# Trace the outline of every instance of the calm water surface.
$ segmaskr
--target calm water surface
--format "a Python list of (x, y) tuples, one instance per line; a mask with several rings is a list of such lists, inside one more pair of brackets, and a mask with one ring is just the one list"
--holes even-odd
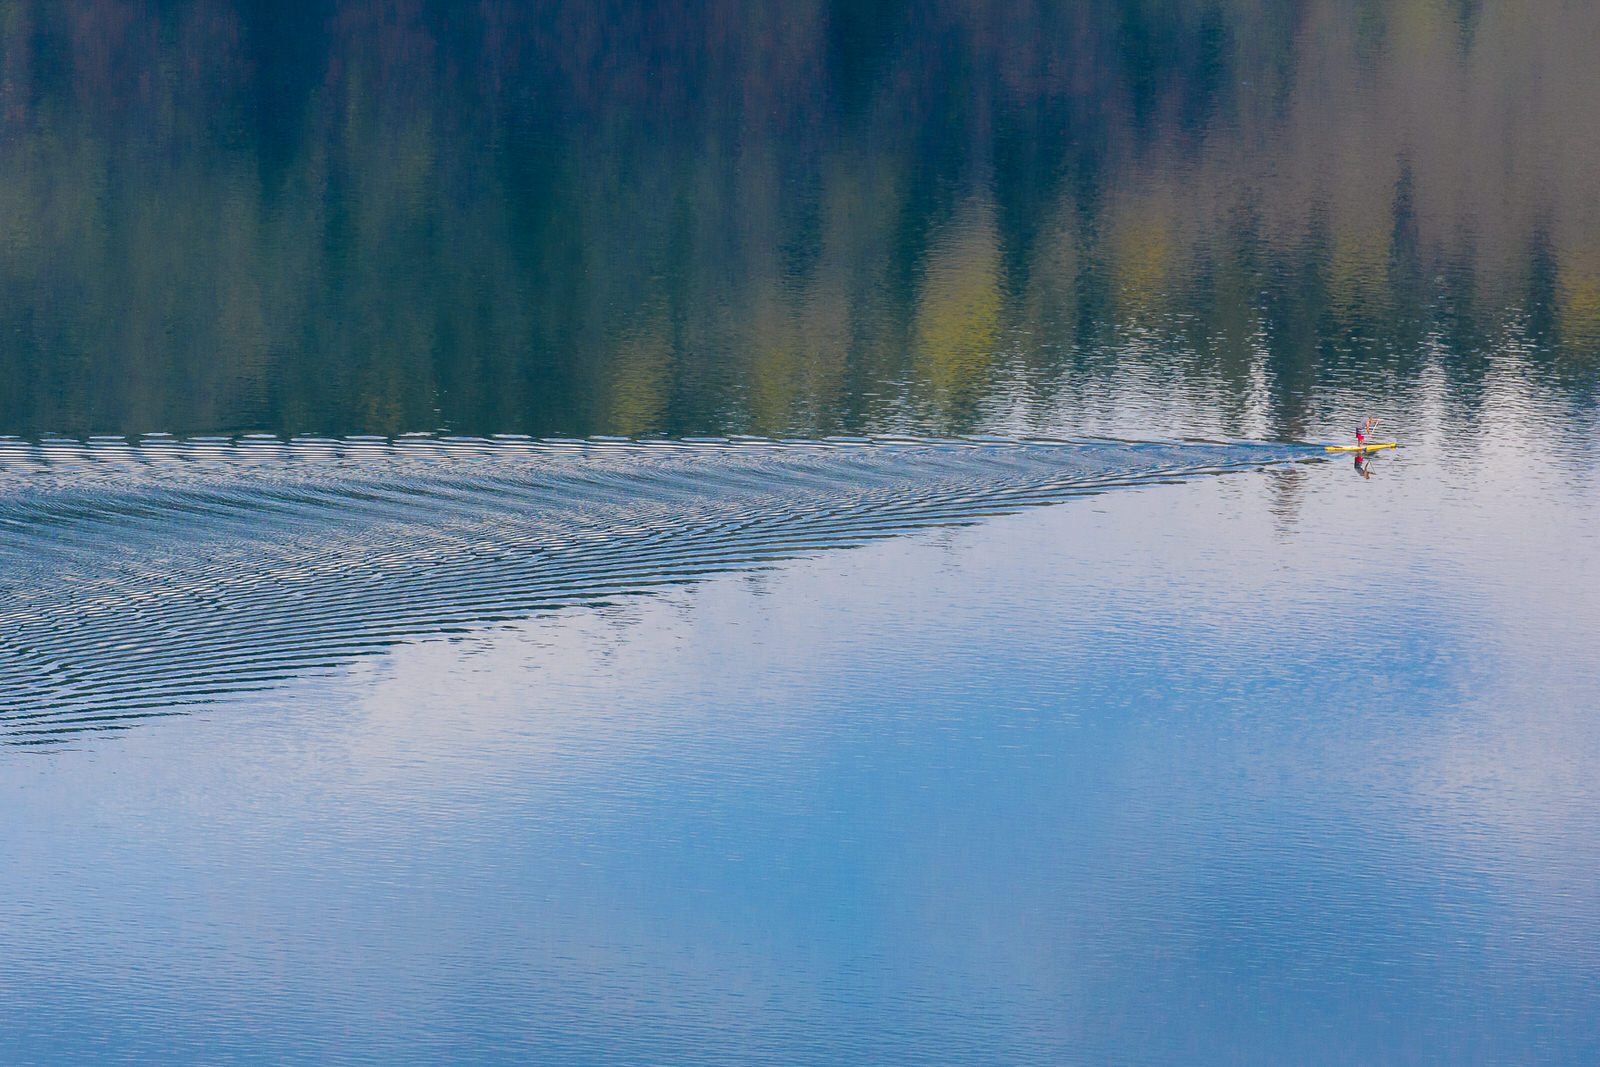
[[(33, 3), (0, 3), (0, 798), (0, 1059), (10, 1062), (1110, 1063), (1589, 1063), (1600, 1059), (1600, 656), (1600, 146), (1593, 123), (1600, 19), (1588, 5), (1471, 3), (841, 5), (511, 4), (483, 13), (445, 4)], [(1375, 457), (1369, 478), (1321, 449), (1370, 413), (1402, 448)]]

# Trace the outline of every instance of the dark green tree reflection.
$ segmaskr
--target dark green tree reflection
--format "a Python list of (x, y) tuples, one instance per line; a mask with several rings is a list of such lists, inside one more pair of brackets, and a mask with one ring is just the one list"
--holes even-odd
[(1592, 6), (1334, 2), (838, 3), (457, 3), (330, 0), (289, 6), (241, 0), (8, 0), (0, 19), (0, 432), (397, 432), (422, 429), (549, 434), (976, 429), (997, 409), (1060, 404), (1062, 384), (1174, 378), (1241, 410), (1263, 403), (1273, 432), (1295, 437), (1328, 382), (1402, 388), (1435, 363), (1469, 402), (1501, 356), (1591, 395), (1600, 335), (1600, 154), (1591, 113), (1600, 78), (1586, 46), (1600, 29)]

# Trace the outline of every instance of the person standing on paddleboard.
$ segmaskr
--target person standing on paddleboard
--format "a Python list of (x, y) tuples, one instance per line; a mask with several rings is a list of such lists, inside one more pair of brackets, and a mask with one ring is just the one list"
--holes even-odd
[(1366, 438), (1371, 429), (1376, 425), (1378, 420), (1369, 416), (1355, 432), (1356, 443), (1358, 447), (1354, 457), (1354, 470), (1364, 478), (1371, 479), (1370, 459), (1366, 451)]

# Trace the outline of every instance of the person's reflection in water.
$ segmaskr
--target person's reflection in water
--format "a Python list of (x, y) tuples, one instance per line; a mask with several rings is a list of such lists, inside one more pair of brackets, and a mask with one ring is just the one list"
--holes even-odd
[(1371, 459), (1364, 450), (1356, 453), (1354, 459), (1354, 468), (1357, 474), (1365, 478), (1370, 479), (1371, 475)]

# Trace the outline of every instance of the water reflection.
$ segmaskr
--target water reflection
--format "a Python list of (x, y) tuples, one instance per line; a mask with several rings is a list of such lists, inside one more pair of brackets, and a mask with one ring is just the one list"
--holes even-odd
[[(1600, 794), (1593, 771), (1600, 606), (1593, 597), (1600, 495), (1565, 471), (1466, 461), (1450, 448), (1405, 451), (1430, 477), (1352, 483), (1340, 462), (1142, 488), (788, 562), (762, 575), (719, 574), (691, 589), (414, 642), (248, 701), (45, 756), (0, 748), (0, 833), (14, 862), (0, 866), (0, 974), (14, 1018), (0, 1045), (13, 1060), (271, 1060), (902, 1063), (1349, 1063), (1408, 1057), (1456, 1062), (1590, 1062), (1600, 947)], [(1276, 481), (1308, 484), (1289, 532), (1273, 527)], [(1482, 445), (1520, 447), (1508, 417)]]
[[(11, 1061), (1092, 1062), (1595, 1062), (1600, 798), (1596, 791), (1600, 528), (1597, 6), (1417, 0), (745, 3), (378, 0), (0, 0), (0, 709), (0, 1059)], [(1340, 441), (1370, 412), (1407, 445), (1355, 482), (1337, 454), (1251, 440)], [(515, 433), (668, 437), (532, 441)], [(746, 431), (808, 440), (687, 440)]]
[(1592, 399), (1600, 324), (1600, 233), (1593, 213), (1600, 156), (1589, 111), (1600, 85), (1587, 45), (1600, 31), (1593, 5), (1191, 3), (969, 4), (787, 4), (782, 20), (740, 4), (498, 4), (494, 12), (333, 0), (287, 9), (222, 0), (176, 9), (148, 1), (16, 2), (0, 21), (0, 432), (398, 432), (425, 429), (546, 434), (974, 430), (1022, 404), (1071, 404), (1059, 382), (1169, 375), (1265, 412), (1272, 436), (1301, 439), (1328, 385), (1359, 376), (1372, 397), (1415, 386), (1432, 348), (1455, 388), (1473, 395), (1504, 353)]

